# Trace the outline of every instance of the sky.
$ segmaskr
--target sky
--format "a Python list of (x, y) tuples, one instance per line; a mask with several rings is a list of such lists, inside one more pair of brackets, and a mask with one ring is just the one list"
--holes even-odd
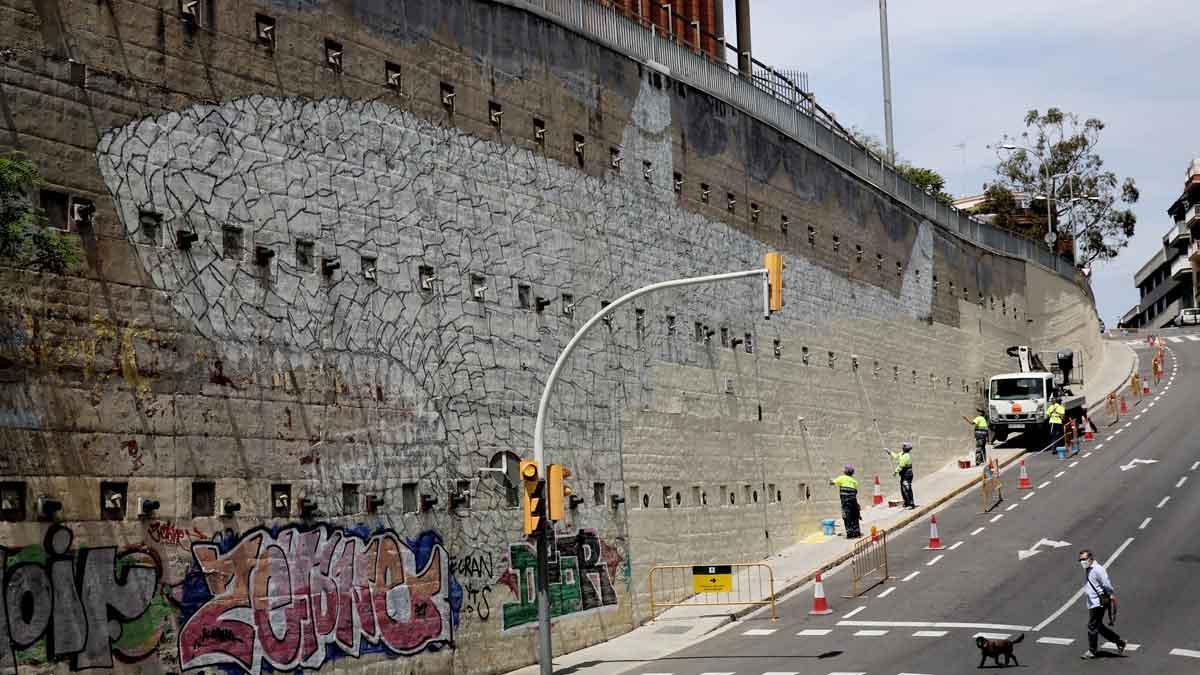
[[(947, 178), (947, 191), (957, 196), (977, 194), (994, 173), (997, 155), (985, 146), (996, 144), (1004, 134), (1020, 135), (1026, 110), (1055, 107), (1106, 122), (1098, 150), (1108, 169), (1136, 180), (1142, 196), (1134, 208), (1138, 218), (1136, 236), (1116, 260), (1095, 266), (1092, 281), (1101, 317), (1111, 327), (1139, 299), (1132, 275), (1154, 254), (1171, 222), (1165, 211), (1181, 193), (1188, 163), (1200, 155), (1200, 135), (1193, 117), (1200, 114), (1200, 87), (1195, 87), (1195, 0), (1143, 0), (1137, 3), (1108, 0), (893, 0), (888, 6), (894, 136), (897, 153), (914, 164), (936, 169)], [(817, 100), (843, 123), (884, 138), (878, 0), (751, 0), (752, 45), (755, 59), (778, 68), (806, 71)], [(726, 0), (726, 31), (735, 36), (734, 0)]]

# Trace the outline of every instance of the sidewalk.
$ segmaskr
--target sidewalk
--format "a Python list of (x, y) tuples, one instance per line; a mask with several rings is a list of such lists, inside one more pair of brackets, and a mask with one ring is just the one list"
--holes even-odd
[[(709, 633), (737, 619), (761, 609), (757, 607), (729, 608), (700, 605), (684, 605), (659, 613), (656, 619), (614, 639), (575, 652), (555, 656), (555, 672), (576, 675), (615, 675), (671, 654), (705, 638)], [(978, 484), (981, 472), (980, 468), (959, 469), (956, 459), (935, 472), (914, 480), (914, 492), (921, 506), (911, 511), (885, 506), (871, 507), (871, 483), (864, 482), (860, 497), (863, 508), (862, 531), (867, 536), (872, 526), (892, 532), (924, 519), (929, 513)], [(818, 570), (830, 570), (847, 561), (855, 543), (839, 536), (829, 537), (816, 533), (763, 561), (774, 569), (776, 601), (809, 583)], [(1139, 364), (1136, 353), (1122, 342), (1106, 339), (1104, 364), (1094, 373), (1086, 373), (1087, 383), (1081, 388), (1091, 408), (1102, 406), (1108, 393), (1123, 386)], [(1009, 466), (1025, 452), (1023, 448), (991, 448), (988, 457), (998, 459), (1002, 467)], [(509, 675), (537, 675), (539, 667), (536, 662)], [(895, 481), (891, 481), (891, 491), (896, 491)], [(837, 530), (842, 531), (840, 516)]]

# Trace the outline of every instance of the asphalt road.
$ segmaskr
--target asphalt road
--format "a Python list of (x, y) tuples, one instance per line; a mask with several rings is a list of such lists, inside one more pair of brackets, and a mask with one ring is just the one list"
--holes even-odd
[[(836, 673), (942, 675), (976, 670), (981, 656), (972, 639), (979, 633), (1026, 637), (1015, 649), (1024, 673), (1200, 673), (1200, 331), (1163, 331), (1168, 338), (1167, 376), (1160, 388), (1072, 459), (1058, 460), (1050, 453), (1027, 456), (1025, 463), (1035, 489), (1017, 490), (1017, 463), (1004, 473), (1005, 502), (984, 515), (975, 489), (936, 513), (944, 551), (927, 551), (928, 526), (911, 528), (888, 541), (891, 580), (852, 600), (841, 597), (849, 592), (849, 571), (842, 570), (826, 578), (825, 589), (834, 614), (811, 617), (812, 593), (806, 589), (781, 603), (776, 623), (760, 615), (743, 620), (687, 649), (632, 671), (638, 675), (825, 675)], [(1126, 654), (1085, 662), (1078, 657), (1087, 647), (1078, 550), (1087, 547), (1108, 567), (1120, 605), (1115, 629), (1131, 644)], [(1032, 556), (1017, 555), (1044, 539), (1069, 546), (1041, 545)], [(1142, 372), (1148, 372), (1151, 353), (1142, 348)]]

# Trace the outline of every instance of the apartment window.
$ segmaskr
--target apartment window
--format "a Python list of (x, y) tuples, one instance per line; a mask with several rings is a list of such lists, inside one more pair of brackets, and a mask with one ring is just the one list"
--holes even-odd
[(215, 483), (208, 481), (196, 481), (191, 484), (191, 511), (192, 517), (212, 517), (215, 513), (216, 502), (215, 489)]

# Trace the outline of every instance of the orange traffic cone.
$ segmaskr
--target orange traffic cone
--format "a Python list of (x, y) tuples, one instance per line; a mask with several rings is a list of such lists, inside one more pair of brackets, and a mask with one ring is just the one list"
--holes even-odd
[(1128, 414), (1128, 410), (1126, 400), (1123, 394), (1120, 398), (1120, 415), (1124, 415)]
[(818, 571), (814, 580), (814, 586), (813, 605), (810, 615), (826, 615), (831, 614), (833, 610), (829, 606), (824, 591), (821, 572)]
[(941, 550), (944, 548), (941, 543), (937, 526), (936, 515), (931, 516), (931, 520), (929, 543), (925, 550)]
[(876, 475), (874, 479), (874, 484), (873, 505), (876, 506), (882, 505), (883, 499), (879, 477)]
[(1149, 395), (1150, 393), (1150, 388), (1149, 384), (1145, 384), (1143, 387), (1143, 395)]
[(1024, 459), (1020, 460), (1020, 471), (1018, 489), (1032, 489), (1032, 484), (1027, 472)]

